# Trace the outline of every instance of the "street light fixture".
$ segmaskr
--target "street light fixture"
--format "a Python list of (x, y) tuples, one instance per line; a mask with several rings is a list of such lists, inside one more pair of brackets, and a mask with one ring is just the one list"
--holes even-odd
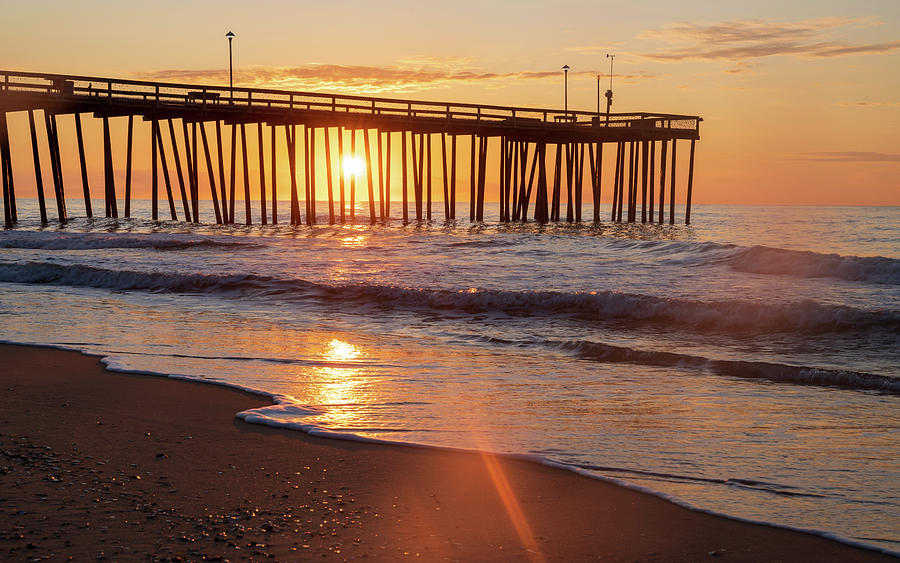
[[(612, 86), (613, 84), (613, 64), (616, 54), (607, 54), (606, 57), (610, 59), (610, 83), (609, 88), (606, 92), (605, 95), (607, 99), (606, 118), (606, 123), (609, 124), (610, 111), (612, 102), (613, 94)], [(599, 91), (599, 76), (598, 78), (598, 93)]]
[(564, 71), (564, 113), (567, 121), (568, 119), (567, 86), (567, 75), (570, 68), (568, 65), (564, 65), (563, 69)]
[(230, 99), (233, 104), (233, 69), (232, 46), (232, 41), (235, 35), (232, 31), (227, 32), (225, 37), (228, 39), (229, 49), (229, 73), (230, 95)]

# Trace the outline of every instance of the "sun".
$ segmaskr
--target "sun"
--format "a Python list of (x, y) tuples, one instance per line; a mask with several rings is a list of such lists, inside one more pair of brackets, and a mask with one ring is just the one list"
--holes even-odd
[(344, 157), (342, 164), (342, 169), (344, 176), (349, 178), (356, 176), (360, 176), (364, 174), (366, 170), (366, 164), (363, 158), (350, 155)]

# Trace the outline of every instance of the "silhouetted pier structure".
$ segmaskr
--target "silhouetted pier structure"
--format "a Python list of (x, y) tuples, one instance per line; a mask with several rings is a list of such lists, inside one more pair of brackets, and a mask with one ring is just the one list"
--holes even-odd
[[(102, 121), (105, 217), (120, 217), (118, 199), (122, 200), (124, 217), (131, 217), (134, 116), (150, 122), (152, 219), (159, 220), (160, 178), (164, 182), (166, 213), (172, 220), (199, 221), (200, 192), (210, 195), (217, 223), (235, 223), (237, 172), (241, 169), (245, 224), (253, 223), (255, 202), (260, 224), (279, 222), (277, 192), (279, 147), (286, 149), (290, 179), (290, 224), (316, 224), (316, 198), (326, 189), (329, 223), (355, 221), (357, 178), (346, 179), (339, 166), (347, 152), (364, 155), (366, 200), (370, 222), (392, 218), (391, 166), (401, 166), (401, 220), (433, 220), (433, 192), (441, 189), (444, 221), (455, 221), (460, 161), (468, 170), (469, 221), (483, 221), (490, 138), (499, 138), (498, 161), (501, 221), (582, 221), (582, 203), (588, 182), (594, 203), (592, 221), (601, 221), (600, 190), (612, 188), (612, 205), (605, 215), (612, 221), (675, 223), (677, 140), (690, 140), (690, 158), (684, 198), (685, 223), (690, 224), (695, 142), (699, 139), (700, 117), (657, 113), (603, 114), (592, 112), (417, 101), (375, 97), (297, 92), (269, 89), (190, 85), (0, 70), (0, 137), (5, 227), (10, 228), (18, 221), (7, 112), (28, 112), (36, 185), (42, 223), (48, 220), (37, 127), (45, 127), (58, 220), (68, 219), (60, 153), (59, 117), (73, 115), (86, 216), (94, 216), (81, 120), (84, 113)], [(115, 186), (110, 119), (127, 118), (127, 137), (124, 141), (125, 189)], [(247, 126), (256, 124), (258, 172), (250, 179)], [(611, 144), (616, 171), (607, 185), (602, 177), (604, 147)], [(223, 129), (232, 138), (227, 162), (223, 153)], [(460, 136), (469, 138), (469, 152), (456, 150)], [(43, 111), (43, 123), (36, 121), (35, 112)], [(315, 155), (324, 150), (324, 165)], [(433, 159), (433, 142), (440, 156)]]

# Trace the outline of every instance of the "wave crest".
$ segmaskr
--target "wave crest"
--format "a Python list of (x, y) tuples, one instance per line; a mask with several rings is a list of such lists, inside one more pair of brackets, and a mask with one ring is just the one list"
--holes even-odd
[(587, 359), (668, 367), (680, 366), (707, 370), (719, 375), (750, 379), (762, 379), (782, 383), (849, 388), (853, 389), (870, 390), (893, 394), (900, 394), (900, 379), (869, 373), (766, 362), (739, 360), (715, 360), (703, 357), (673, 352), (641, 350), (587, 341), (548, 342), (546, 344)]
[(673, 326), (700, 332), (819, 332), (873, 329), (900, 331), (900, 314), (894, 311), (870, 311), (844, 306), (823, 304), (808, 300), (783, 304), (774, 304), (744, 301), (700, 301), (607, 291), (584, 292), (480, 290), (476, 288), (455, 291), (366, 284), (331, 285), (296, 279), (280, 279), (250, 274), (217, 275), (209, 274), (181, 274), (102, 269), (90, 266), (30, 262), (0, 264), (0, 282), (97, 287), (107, 289), (183, 293), (235, 293), (248, 296), (277, 296), (283, 299), (315, 299), (389, 308), (428, 309), (462, 313), (493, 313), (514, 316), (568, 316), (592, 322), (635, 322)]
[(108, 235), (97, 233), (49, 233), (24, 231), (6, 234), (0, 238), (0, 248), (15, 249), (60, 250), (132, 249), (147, 249), (164, 251), (212, 248), (251, 248), (259, 246), (253, 242), (225, 241), (202, 237), (166, 234), (128, 235), (117, 233)]
[(800, 251), (760, 246), (746, 248), (740, 248), (730, 260), (730, 267), (741, 272), (772, 275), (789, 275), (797, 277), (814, 278), (830, 277), (844, 280), (896, 285), (900, 284), (900, 260), (883, 257), (842, 256), (835, 254), (822, 254), (809, 251)]

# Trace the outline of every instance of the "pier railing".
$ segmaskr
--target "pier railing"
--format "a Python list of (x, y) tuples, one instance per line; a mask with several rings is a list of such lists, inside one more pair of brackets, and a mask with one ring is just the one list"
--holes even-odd
[(151, 103), (163, 109), (257, 110), (295, 110), (381, 116), (473, 121), (488, 124), (501, 124), (519, 128), (550, 129), (614, 128), (663, 129), (699, 134), (700, 116), (641, 112), (604, 114), (582, 111), (412, 100), (366, 96), (293, 91), (263, 88), (250, 88), (185, 84), (0, 70), (0, 88), (9, 93), (45, 94), (59, 100), (79, 101), (89, 97), (97, 101)]

